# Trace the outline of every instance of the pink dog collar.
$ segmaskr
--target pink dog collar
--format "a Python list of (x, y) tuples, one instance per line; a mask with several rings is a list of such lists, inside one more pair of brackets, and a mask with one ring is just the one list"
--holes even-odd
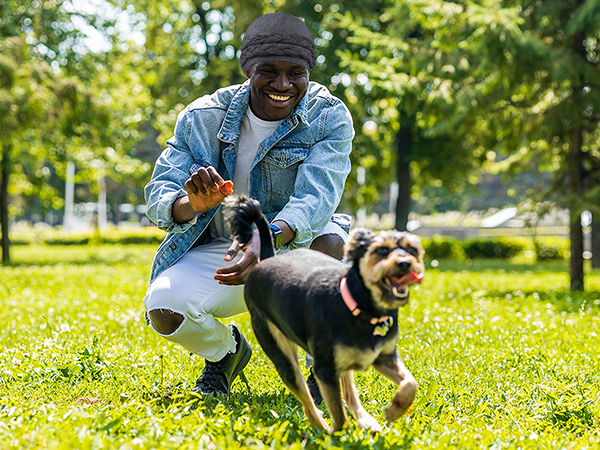
[(354, 316), (358, 316), (361, 314), (371, 317), (369, 321), (372, 325), (377, 325), (372, 335), (379, 336), (385, 336), (393, 324), (393, 317), (388, 315), (380, 317), (372, 317), (357, 307), (358, 305), (349, 290), (346, 277), (343, 277), (340, 282), (340, 288), (343, 301)]

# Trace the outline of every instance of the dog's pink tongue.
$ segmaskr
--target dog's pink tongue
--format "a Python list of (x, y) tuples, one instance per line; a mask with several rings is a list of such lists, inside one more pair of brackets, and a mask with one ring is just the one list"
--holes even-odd
[(407, 286), (413, 284), (420, 283), (424, 277), (424, 273), (411, 272), (403, 276), (396, 278), (392, 278), (392, 282), (398, 287), (403, 286)]

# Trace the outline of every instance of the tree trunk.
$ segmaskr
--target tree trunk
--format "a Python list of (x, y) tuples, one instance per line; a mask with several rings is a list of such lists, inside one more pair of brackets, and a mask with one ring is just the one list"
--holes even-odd
[(406, 230), (411, 206), (411, 187), (410, 164), (413, 140), (413, 132), (411, 126), (402, 126), (398, 132), (397, 143), (397, 169), (398, 193), (396, 208), (396, 212), (395, 229), (402, 231)]
[(2, 261), (4, 265), (10, 263), (10, 251), (9, 228), (8, 203), (8, 191), (10, 168), (10, 154), (11, 146), (7, 144), (2, 147), (1, 173), (0, 188), (0, 229), (2, 234), (1, 238), (2, 254)]
[(576, 291), (584, 291), (583, 229), (581, 223), (581, 208), (579, 200), (582, 195), (582, 188), (581, 183), (582, 173), (582, 151), (581, 151), (583, 135), (583, 131), (581, 126), (572, 130), (569, 157), (569, 181), (571, 204), (569, 207), (570, 215), (570, 282), (571, 290)]
[(600, 268), (600, 219), (599, 214), (594, 214), (591, 226), (591, 244), (592, 258), (591, 260), (592, 268)]

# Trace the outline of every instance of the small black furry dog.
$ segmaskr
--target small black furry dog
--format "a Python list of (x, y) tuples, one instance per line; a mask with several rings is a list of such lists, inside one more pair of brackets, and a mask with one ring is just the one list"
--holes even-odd
[(376, 234), (362, 228), (352, 231), (347, 250), (347, 259), (353, 263), (351, 267), (317, 251), (306, 249), (299, 249), (275, 255), (270, 229), (257, 201), (248, 197), (232, 197), (226, 203), (226, 218), (233, 234), (243, 246), (251, 240), (254, 224), (258, 227), (261, 243), (260, 262), (247, 278), (244, 292), (254, 332), (261, 347), (274, 364), (282, 380), (303, 405), (305, 415), (315, 427), (331, 431), (313, 400), (299, 366), (297, 351), (300, 346), (314, 358), (313, 372), (333, 421), (332, 430), (339, 430), (346, 420), (341, 391), (348, 407), (355, 416), (359, 427), (380, 433), (382, 426), (362, 407), (353, 378), (353, 370), (364, 370), (371, 366), (400, 386), (384, 413), (388, 422), (394, 421), (404, 414), (413, 402), (417, 391), (417, 383), (400, 359), (396, 349), (399, 336), (398, 308), (408, 303), (410, 285), (420, 282), (424, 275), (423, 250), (418, 237), (406, 232), (390, 231)]

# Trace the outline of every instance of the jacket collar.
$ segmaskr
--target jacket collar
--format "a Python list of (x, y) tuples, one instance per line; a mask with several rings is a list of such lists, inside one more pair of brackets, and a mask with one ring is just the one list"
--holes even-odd
[[(249, 105), (250, 93), (250, 82), (247, 81), (242, 84), (233, 97), (231, 102), (228, 108), (220, 130), (217, 137), (223, 142), (230, 143), (235, 143), (239, 139), (239, 135), (244, 116)], [(300, 122), (304, 123), (306, 126), (310, 126), (308, 120), (308, 97), (310, 89), (310, 85), (305, 95), (289, 116), (285, 119), (283, 123), (287, 122), (293, 127)]]

